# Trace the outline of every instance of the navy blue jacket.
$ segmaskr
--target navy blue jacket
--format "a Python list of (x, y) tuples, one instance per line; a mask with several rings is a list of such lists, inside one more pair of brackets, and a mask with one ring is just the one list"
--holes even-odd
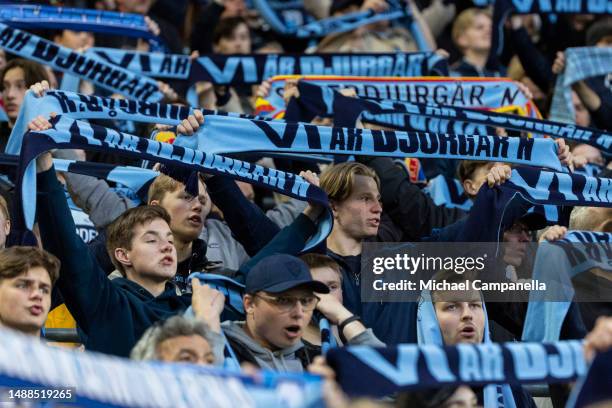
[(376, 336), (383, 342), (389, 346), (404, 343), (417, 343), (416, 329), (417, 302), (361, 302), (361, 255), (344, 257), (330, 251), (326, 253), (340, 265), (343, 275), (342, 285), (344, 306), (354, 314), (359, 316), (366, 327), (371, 328)]
[[(155, 297), (138, 284), (127, 279), (121, 278), (109, 280), (86, 245), (76, 233), (75, 225), (66, 201), (64, 192), (53, 168), (38, 175), (37, 215), (42, 241), (45, 249), (58, 257), (61, 262), (61, 270), (57, 285), (69, 310), (87, 337), (85, 345), (87, 349), (120, 356), (128, 356), (132, 348), (147, 328), (156, 322), (181, 312), (191, 305), (191, 294), (177, 295), (174, 285), (167, 283), (166, 290), (160, 295)], [(314, 223), (302, 214), (289, 226), (285, 228), (260, 252), (241, 268), (240, 274), (243, 275), (262, 258), (273, 253), (284, 253), (297, 254), (305, 242), (315, 229)]]

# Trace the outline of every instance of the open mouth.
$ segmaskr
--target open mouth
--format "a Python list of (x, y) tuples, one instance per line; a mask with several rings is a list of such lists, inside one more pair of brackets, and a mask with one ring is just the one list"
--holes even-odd
[(299, 325), (293, 325), (285, 327), (285, 331), (286, 335), (291, 339), (294, 339), (300, 337), (301, 333), (301, 329)]
[(30, 307), (29, 310), (32, 315), (37, 316), (41, 315), (43, 313), (43, 309), (42, 306), (36, 305), (34, 305)]
[(196, 215), (189, 217), (188, 220), (192, 225), (199, 226), (202, 224), (202, 217), (199, 215)]
[(467, 338), (472, 339), (470, 338), (475, 338), (476, 334), (477, 334), (476, 331), (475, 327), (471, 326), (465, 326), (460, 332), (460, 336), (463, 338)]
[(167, 256), (163, 258), (162, 257), (161, 264), (166, 265), (172, 265), (173, 263), (173, 258), (169, 256)]

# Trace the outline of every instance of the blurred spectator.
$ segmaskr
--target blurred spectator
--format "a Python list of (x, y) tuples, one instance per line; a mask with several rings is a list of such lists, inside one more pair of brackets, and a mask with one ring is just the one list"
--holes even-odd
[(8, 117), (8, 123), (0, 123), (0, 151), (4, 151), (12, 128), (16, 120), (23, 102), (25, 94), (29, 87), (40, 81), (48, 80), (48, 76), (43, 66), (39, 63), (19, 58), (15, 58), (8, 62), (0, 74), (0, 84), (4, 108)]
[(15, 246), (7, 249), (0, 249), (0, 325), (34, 336), (39, 336), (49, 313), (51, 304), (51, 292), (55, 283), (59, 277), (60, 263), (56, 257), (45, 251), (35, 247), (25, 247)]

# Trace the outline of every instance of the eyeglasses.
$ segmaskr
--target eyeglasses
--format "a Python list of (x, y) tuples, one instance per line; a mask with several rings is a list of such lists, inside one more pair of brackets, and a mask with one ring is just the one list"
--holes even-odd
[(253, 296), (259, 297), (274, 306), (278, 309), (283, 313), (287, 313), (294, 309), (297, 303), (299, 302), (305, 312), (309, 312), (314, 310), (319, 302), (319, 298), (315, 296), (296, 297), (286, 296), (276, 296), (276, 297), (260, 295), (261, 294), (256, 294)]

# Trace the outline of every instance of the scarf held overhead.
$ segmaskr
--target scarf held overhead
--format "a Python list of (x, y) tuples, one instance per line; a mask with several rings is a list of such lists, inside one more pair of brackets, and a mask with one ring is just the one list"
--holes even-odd
[[(492, 128), (499, 127), (511, 130), (550, 135), (589, 144), (607, 153), (612, 154), (612, 135), (596, 129), (522, 116), (513, 115), (481, 109), (471, 109), (431, 103), (427, 104), (404, 102), (384, 99), (356, 98), (347, 97), (331, 89), (300, 81), (298, 85), (299, 97), (291, 100), (288, 105), (285, 117), (288, 120), (295, 120), (298, 114), (303, 121), (309, 121), (316, 116), (328, 116), (333, 115), (338, 126), (353, 127), (358, 119), (395, 128), (400, 130), (414, 127), (408, 123), (416, 117), (436, 118), (428, 122), (428, 131), (471, 134), (480, 125)], [(302, 109), (300, 113), (292, 113), (296, 109)], [(364, 111), (370, 114), (365, 116)]]
[(24, 58), (32, 60), (48, 66), (54, 69), (86, 80), (111, 91), (124, 95), (128, 98), (150, 102), (157, 102), (163, 98), (156, 81), (152, 79), (121, 68), (107, 62), (98, 57), (84, 55), (24, 31), (19, 30), (0, 23), (0, 48)]
[(40, 5), (3, 4), (0, 10), (0, 21), (16, 28), (25, 29), (38, 29), (43, 28), (95, 32), (147, 39), (152, 47), (158, 50), (163, 50), (164, 46), (160, 43), (161, 39), (150, 31), (144, 16), (140, 14), (88, 9), (59, 7)]
[(504, 40), (504, 24), (509, 15), (514, 14), (548, 14), (552, 15), (559, 14), (612, 14), (612, 3), (608, 0), (505, 0), (491, 0), (486, 3), (494, 3), (491, 45), (489, 56), (486, 65), (488, 69), (495, 70), (499, 70), (499, 58), (503, 52)]
[[(569, 48), (565, 50), (566, 65), (564, 71), (557, 78), (551, 108), (551, 118), (562, 122), (575, 123), (575, 111), (572, 102), (571, 91), (572, 93), (571, 85), (579, 81), (592, 77), (609, 74), (612, 63), (612, 50), (608, 47), (579, 47), (575, 48)], [(603, 103), (611, 103), (611, 101), (600, 101)]]
[(193, 138), (178, 138), (175, 143), (208, 152), (223, 153), (270, 151), (304, 153), (312, 153), (400, 157), (405, 156), (424, 158), (451, 158), (475, 160), (489, 160), (546, 167), (561, 170), (561, 165), (556, 155), (556, 147), (554, 141), (547, 139), (532, 139), (489, 136), (475, 136), (346, 128), (318, 126), (300, 123), (285, 123), (273, 121), (268, 122), (255, 120), (217, 116), (209, 116)]
[(514, 82), (508, 79), (490, 78), (455, 78), (447, 77), (397, 78), (334, 77), (310, 76), (301, 77), (297, 76), (281, 76), (270, 79), (271, 88), (269, 95), (265, 100), (259, 100), (259, 109), (266, 112), (271, 116), (278, 117), (284, 113), (285, 105), (282, 95), (285, 81), (289, 79), (300, 79), (305, 82), (327, 87), (337, 90), (348, 88), (354, 89), (358, 97), (369, 98), (386, 99), (425, 104), (430, 103), (466, 107), (494, 109), (513, 106), (523, 109), (527, 114), (532, 115), (535, 110), (533, 103), (529, 101)]
[[(47, 117), (53, 112), (57, 114), (66, 114), (75, 119), (87, 119), (120, 120), (171, 125), (176, 126), (189, 115), (193, 113), (193, 108), (171, 104), (142, 102), (133, 100), (108, 98), (62, 91), (47, 91), (43, 97), (37, 97), (30, 92), (26, 93), (25, 98), (10, 136), (6, 149), (7, 153), (18, 154), (21, 148), (23, 136), (27, 130), (27, 124), (38, 115)], [(263, 117), (221, 111), (201, 109), (203, 115), (236, 115), (237, 117), (254, 118), (261, 120), (270, 120)]]
[[(183, 166), (193, 170), (218, 175), (226, 175), (238, 180), (268, 188), (284, 195), (328, 207), (327, 197), (323, 191), (296, 175), (225, 157), (146, 139), (72, 119), (64, 115), (59, 115), (52, 119), (52, 128), (41, 132), (29, 132), (25, 135), (20, 155), (20, 166), (17, 185), (26, 227), (31, 230), (33, 226), (36, 203), (36, 171), (35, 160), (38, 155), (53, 149), (79, 149), (112, 152), (130, 157), (152, 160), (171, 166)], [(321, 242), (331, 230), (331, 217), (328, 211), (324, 211), (322, 220), (319, 224), (319, 230), (307, 245), (307, 249)]]
[(267, 79), (281, 75), (329, 75), (375, 77), (397, 76), (406, 77), (413, 76), (444, 75), (448, 73), (448, 61), (435, 53), (425, 52), (404, 53), (400, 52), (389, 54), (360, 53), (352, 54), (264, 54), (242, 55), (206, 55), (198, 58), (193, 65), (189, 79), (191, 83), (198, 81), (206, 81), (221, 85), (250, 84), (257, 84)]

